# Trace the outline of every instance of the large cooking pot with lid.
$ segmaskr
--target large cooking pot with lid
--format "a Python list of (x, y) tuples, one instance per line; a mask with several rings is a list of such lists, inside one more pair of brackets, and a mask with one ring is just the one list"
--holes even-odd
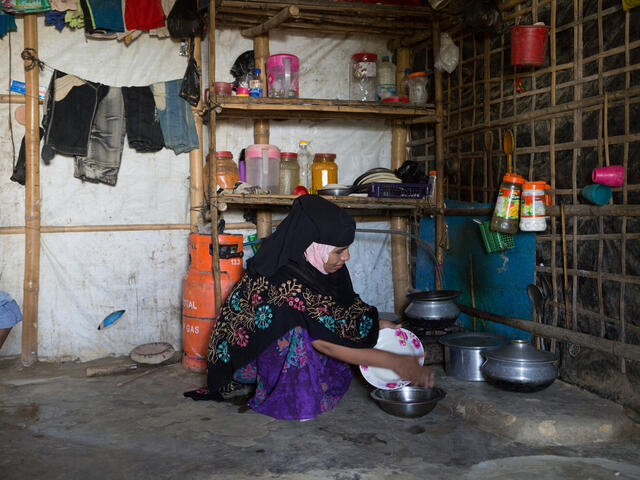
[(538, 350), (524, 340), (513, 340), (511, 343), (497, 349), (484, 351), (483, 355), (486, 359), (481, 368), (481, 372), (488, 382), (500, 388), (513, 391), (524, 392), (532, 392), (539, 391), (551, 385), (558, 375), (557, 361), (559, 355), (549, 352)]
[(406, 296), (410, 301), (404, 312), (410, 319), (423, 321), (428, 328), (438, 329), (450, 326), (455, 322), (460, 312), (459, 308), (456, 304), (456, 300), (461, 293), (459, 290), (437, 290), (433, 291), (412, 293)]
[(462, 332), (445, 335), (438, 340), (444, 347), (444, 353), (445, 369), (447, 376), (456, 378), (467, 381), (484, 381), (480, 368), (485, 359), (482, 356), (482, 352), (496, 349), (505, 344), (506, 340), (504, 337), (494, 334), (486, 332)]

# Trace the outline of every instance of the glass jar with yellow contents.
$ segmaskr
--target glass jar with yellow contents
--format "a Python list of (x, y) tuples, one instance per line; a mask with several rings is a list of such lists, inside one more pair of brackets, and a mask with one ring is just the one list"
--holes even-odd
[(334, 184), (338, 182), (338, 165), (335, 163), (336, 155), (332, 153), (318, 153), (315, 154), (312, 166), (312, 193), (315, 193), (324, 186), (328, 184)]

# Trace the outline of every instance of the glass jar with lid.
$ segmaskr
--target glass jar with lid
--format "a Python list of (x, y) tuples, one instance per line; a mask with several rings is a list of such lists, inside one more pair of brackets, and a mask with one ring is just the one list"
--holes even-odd
[(233, 159), (233, 154), (229, 151), (217, 151), (215, 154), (217, 170), (217, 183), (220, 188), (227, 189), (233, 189), (236, 183), (240, 180), (238, 168)]
[(376, 101), (377, 55), (373, 53), (357, 53), (352, 56), (351, 60), (349, 81), (350, 89), (350, 100), (363, 101)]
[(281, 152), (280, 156), (279, 177), (279, 194), (288, 195), (292, 194), (294, 188), (298, 186), (300, 177), (299, 176), (300, 171), (298, 161), (298, 155), (293, 152)]
[(408, 79), (409, 99), (412, 104), (427, 104), (427, 90), (428, 80), (425, 72), (415, 72), (408, 75)]
[(336, 154), (330, 153), (319, 153), (315, 154), (312, 166), (312, 193), (315, 193), (324, 186), (328, 184), (336, 184), (338, 181), (338, 167), (335, 162)]

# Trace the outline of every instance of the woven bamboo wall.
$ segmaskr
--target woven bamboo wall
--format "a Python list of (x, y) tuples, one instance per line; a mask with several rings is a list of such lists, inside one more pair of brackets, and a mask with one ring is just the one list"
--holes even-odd
[[(568, 322), (563, 297), (563, 264), (560, 217), (552, 217), (546, 232), (537, 235), (536, 284), (549, 284), (551, 295), (544, 315), (547, 323), (622, 342), (640, 344), (640, 218), (621, 215), (616, 206), (640, 204), (640, 8), (624, 12), (620, 0), (512, 0), (501, 4), (504, 32), (491, 35), (469, 32), (453, 33), (454, 42), (460, 47), (460, 64), (452, 74), (444, 76), (446, 177), (448, 198), (470, 201), (493, 202), (506, 165), (502, 142), (506, 129), (512, 129), (516, 139), (514, 162), (517, 173), (532, 180), (545, 180), (552, 185), (553, 204), (567, 206), (566, 228), (569, 312)], [(563, 378), (627, 404), (640, 407), (640, 365), (593, 351), (561, 344)], [(545, 65), (537, 69), (511, 67), (509, 27), (517, 23), (531, 24), (540, 21), (551, 27)], [(600, 207), (600, 215), (587, 217), (571, 215), (571, 206), (587, 202), (580, 195), (582, 187), (591, 183), (592, 168), (609, 164), (624, 164), (626, 176), (624, 186), (613, 189), (612, 205)], [(410, 141), (415, 157), (422, 158), (432, 147), (432, 132), (423, 130)], [(485, 131), (493, 137), (492, 162), (488, 162), (484, 151)]]

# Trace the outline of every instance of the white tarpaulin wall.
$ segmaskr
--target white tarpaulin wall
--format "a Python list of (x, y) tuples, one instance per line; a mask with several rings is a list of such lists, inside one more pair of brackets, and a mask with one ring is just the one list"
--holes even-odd
[[(128, 354), (134, 346), (151, 341), (167, 341), (181, 349), (181, 282), (187, 266), (187, 230), (180, 230), (81, 233), (42, 233), (41, 248), (38, 332), (39, 359), (90, 359), (111, 355)], [(81, 182), (73, 176), (73, 158), (57, 155), (48, 166), (40, 164), (42, 226), (150, 224), (185, 224), (189, 222), (189, 154), (176, 155), (170, 150), (140, 154), (129, 148), (126, 142), (116, 187)], [(187, 59), (178, 55), (179, 42), (144, 35), (127, 47), (118, 41), (85, 40), (84, 31), (58, 30), (44, 25), (43, 16), (38, 17), (39, 57), (51, 67), (82, 78), (112, 86), (139, 86), (183, 77)], [(310, 140), (313, 152), (335, 152), (339, 168), (339, 182), (349, 184), (369, 167), (390, 166), (390, 127), (381, 121), (292, 121), (271, 121), (271, 143), (286, 151), (296, 151), (299, 140)], [(302, 97), (347, 99), (349, 56), (363, 51), (388, 54), (383, 40), (336, 35), (324, 37), (276, 32), (271, 34), (270, 53), (293, 53), (301, 59), (300, 90)], [(355, 289), (364, 300), (384, 311), (393, 311), (393, 290), (391, 278), (390, 237), (383, 235), (357, 234), (349, 266)], [(24, 187), (10, 181), (12, 166), (12, 148), (8, 117), (17, 108), (3, 103), (0, 107), (0, 226), (24, 226)], [(0, 290), (8, 291), (22, 306), (24, 267), (24, 234), (0, 235)], [(216, 34), (216, 76), (219, 81), (232, 81), (229, 69), (239, 54), (254, 47), (251, 40), (243, 38), (237, 30), (219, 30)], [(0, 84), (6, 94), (10, 79), (24, 81), (23, 63), (19, 56), (23, 48), (23, 22), (17, 18), (18, 32), (11, 32), (11, 53), (7, 35), (0, 42)], [(241, 149), (253, 143), (253, 124), (251, 120), (218, 121), (216, 149), (233, 151), (235, 161)], [(13, 330), (0, 355), (20, 354), (21, 325)], [(99, 323), (109, 313), (123, 308), (126, 312), (120, 321), (105, 330), (96, 330)], [(25, 127), (13, 122), (16, 158)], [(203, 41), (204, 84), (208, 84), (207, 41)], [(47, 86), (52, 70), (46, 68), (40, 75), (40, 85)], [(240, 212), (232, 212), (225, 217), (228, 222), (243, 220)], [(366, 228), (389, 228), (387, 223), (365, 223)]]

